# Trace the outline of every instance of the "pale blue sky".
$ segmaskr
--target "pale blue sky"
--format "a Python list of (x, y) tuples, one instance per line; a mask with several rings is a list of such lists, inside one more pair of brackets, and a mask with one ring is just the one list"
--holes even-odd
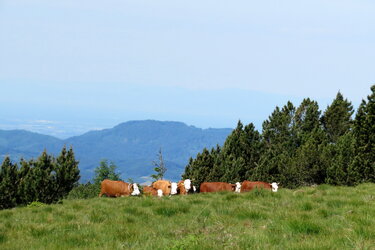
[(247, 123), (253, 121), (260, 130), (263, 119), (267, 118), (277, 104), (281, 106), (291, 99), (297, 106), (304, 96), (317, 100), (323, 110), (330, 103), (339, 89), (356, 106), (368, 94), (370, 86), (375, 83), (375, 1), (346, 0), (282, 1), (247, 1), (196, 0), (182, 1), (162, 0), (158, 1), (94, 0), (0, 0), (0, 129), (23, 128), (64, 137), (79, 134), (88, 130), (112, 127), (120, 122), (137, 119), (175, 120), (199, 127), (234, 127), (239, 119)]

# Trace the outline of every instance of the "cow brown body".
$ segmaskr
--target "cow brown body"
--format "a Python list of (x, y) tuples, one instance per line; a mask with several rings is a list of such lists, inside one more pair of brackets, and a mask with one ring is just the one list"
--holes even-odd
[(150, 186), (147, 186), (143, 187), (143, 194), (147, 196), (157, 196), (157, 189), (154, 188)]
[(133, 185), (122, 181), (114, 181), (106, 179), (101, 182), (101, 190), (99, 196), (100, 198), (103, 194), (110, 197), (113, 197), (130, 196), (133, 191)]
[(246, 192), (250, 191), (254, 189), (268, 189), (272, 190), (272, 185), (269, 183), (257, 181), (258, 182), (244, 181), (243, 180), (241, 187), (241, 191), (239, 192)]
[(234, 191), (235, 189), (235, 185), (233, 184), (222, 182), (203, 182), (200, 186), (200, 193), (211, 192), (230, 191)]
[(159, 180), (157, 181), (156, 181), (152, 183), (152, 187), (157, 190), (160, 189), (162, 190), (164, 196), (165, 195), (170, 195), (171, 191), (171, 182), (166, 180)]
[(181, 195), (187, 195), (186, 189), (185, 188), (184, 181), (180, 180), (182, 181), (179, 181), (177, 185), (178, 189), (178, 193)]

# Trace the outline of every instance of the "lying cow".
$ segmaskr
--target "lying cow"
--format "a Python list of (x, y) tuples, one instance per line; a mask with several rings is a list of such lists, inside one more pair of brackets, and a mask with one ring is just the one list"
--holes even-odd
[(187, 195), (191, 189), (191, 183), (190, 179), (185, 179), (183, 182), (182, 180), (177, 183), (178, 190), (179, 194), (183, 195)]
[(269, 189), (273, 191), (273, 192), (277, 192), (278, 188), (278, 184), (276, 182), (270, 183), (262, 182), (256, 181), (258, 182), (244, 181), (241, 186), (240, 192), (246, 192), (250, 191), (254, 189)]
[(158, 189), (158, 190), (150, 186), (144, 186), (143, 189), (143, 194), (147, 196), (159, 196), (159, 197), (163, 196), (163, 193), (161, 189)]
[(139, 195), (140, 193), (139, 189), (136, 183), (132, 184), (127, 183), (122, 181), (114, 181), (106, 179), (101, 182), (101, 190), (98, 197), (102, 197), (103, 194), (110, 197), (120, 197), (132, 195)]
[(228, 183), (222, 182), (203, 182), (200, 186), (200, 193), (211, 192), (230, 191), (235, 191), (235, 187), (236, 185)]
[(157, 196), (157, 189), (154, 188), (150, 186), (144, 186), (143, 189), (143, 194), (147, 196)]
[(154, 182), (153, 182), (151, 186), (157, 190), (159, 189), (161, 190), (163, 195), (166, 195), (177, 194), (177, 183), (172, 184), (170, 181), (164, 180), (159, 180)]

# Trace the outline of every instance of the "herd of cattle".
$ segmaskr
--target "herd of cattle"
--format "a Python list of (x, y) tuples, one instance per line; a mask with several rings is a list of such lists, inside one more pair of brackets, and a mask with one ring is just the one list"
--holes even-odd
[[(244, 181), (242, 183), (238, 182), (236, 184), (232, 184), (223, 182), (203, 182), (200, 186), (200, 192), (203, 193), (212, 192), (229, 191), (238, 193), (250, 191), (254, 189), (269, 189), (276, 193), (278, 189), (278, 184), (274, 182), (273, 183)], [(197, 191), (195, 186), (191, 186), (191, 179), (188, 179), (177, 182), (172, 182), (165, 180), (160, 180), (153, 182), (151, 186), (143, 186), (143, 194), (149, 196), (167, 196), (180, 194), (181, 195), (185, 195), (189, 193), (194, 193)], [(114, 181), (106, 179), (101, 182), (101, 190), (99, 196), (105, 195), (110, 197), (135, 196), (140, 195), (141, 193), (137, 184), (131, 184), (121, 181)]]

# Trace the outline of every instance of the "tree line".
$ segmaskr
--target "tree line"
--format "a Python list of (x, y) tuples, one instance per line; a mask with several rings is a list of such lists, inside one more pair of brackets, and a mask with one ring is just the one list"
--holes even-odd
[(28, 161), (22, 159), (18, 164), (11, 161), (9, 157), (6, 156), (0, 168), (0, 209), (10, 208), (21, 205), (26, 205), (34, 201), (45, 203), (54, 203), (67, 196), (68, 194), (77, 183), (80, 177), (79, 173), (78, 162), (75, 158), (74, 153), (72, 148), (68, 149), (64, 146), (58, 157), (56, 158), (44, 151), (36, 160), (32, 159)]
[(290, 101), (281, 108), (277, 107), (262, 125), (262, 133), (258, 132), (252, 123), (244, 126), (240, 120), (237, 126), (227, 138), (223, 146), (217, 146), (211, 149), (203, 149), (194, 159), (190, 158), (182, 177), (191, 179), (197, 187), (204, 181), (220, 181), (233, 183), (245, 180), (255, 180), (271, 182), (275, 181), (288, 188), (295, 188), (300, 186), (325, 183), (336, 185), (354, 185), (365, 182), (375, 182), (375, 84), (371, 88), (371, 94), (360, 105), (353, 120), (354, 111), (353, 106), (339, 91), (336, 97), (323, 113), (320, 110), (317, 102), (308, 98), (304, 99), (297, 108)]

